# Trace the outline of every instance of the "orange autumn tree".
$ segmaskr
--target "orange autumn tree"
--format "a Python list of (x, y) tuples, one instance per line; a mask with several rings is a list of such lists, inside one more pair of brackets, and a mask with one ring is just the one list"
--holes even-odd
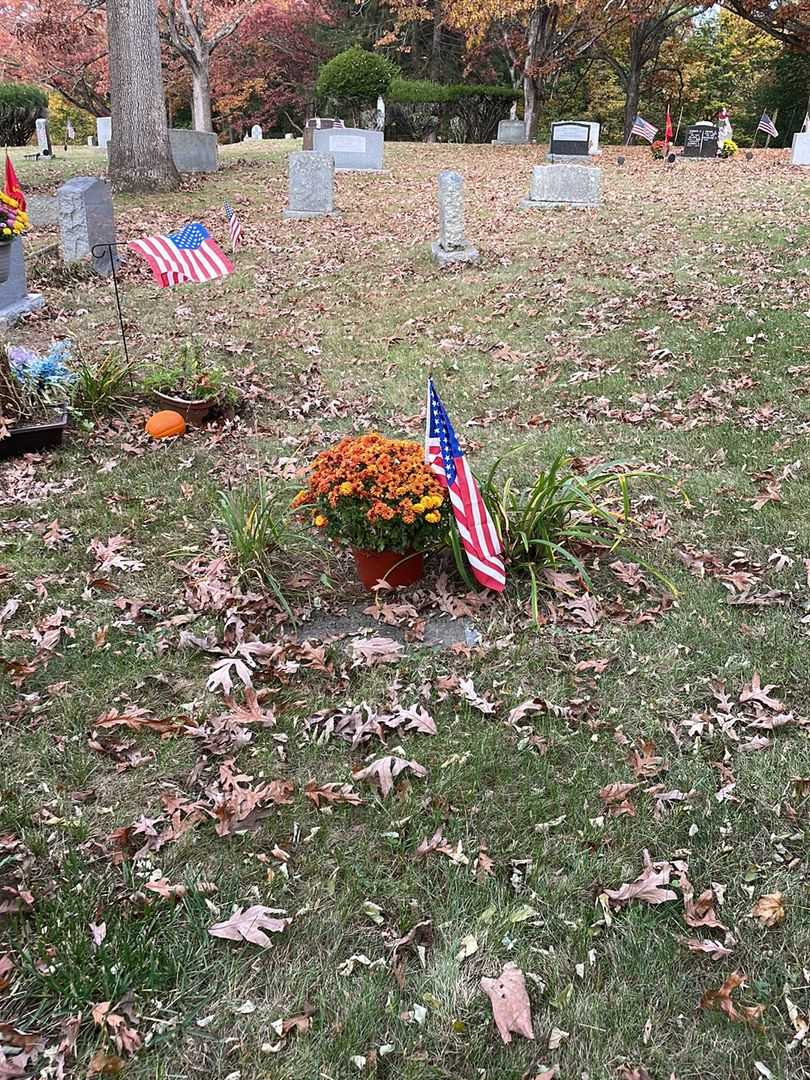
[(416, 20), (441, 19), (446, 26), (464, 34), (468, 55), (487, 47), (505, 52), (516, 84), (522, 84), (527, 135), (530, 139), (536, 137), (539, 118), (555, 77), (589, 49), (612, 27), (627, 17), (620, 7), (615, 10), (603, 0), (440, 0), (388, 0), (400, 27)]

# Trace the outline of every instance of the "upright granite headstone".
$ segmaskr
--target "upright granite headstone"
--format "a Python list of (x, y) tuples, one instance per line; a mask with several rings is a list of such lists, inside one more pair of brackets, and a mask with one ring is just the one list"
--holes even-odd
[(48, 120), (45, 118), (40, 118), (36, 120), (36, 134), (38, 149), (43, 155), (48, 156), (52, 155), (52, 147), (50, 137)]
[(463, 183), (463, 176), (455, 171), (447, 170), (439, 173), (438, 184), (439, 231), (439, 240), (432, 243), (432, 256), (435, 263), (440, 266), (461, 262), (466, 263), (477, 262), (479, 255), (478, 251), (467, 243), (465, 235)]
[(169, 138), (172, 157), (179, 173), (210, 173), (217, 171), (218, 161), (218, 143), (216, 134), (188, 129), (169, 129)]
[[(62, 256), (67, 265), (92, 255), (93, 245), (115, 242), (116, 236), (110, 185), (102, 180), (92, 177), (76, 177), (61, 186), (57, 192)], [(117, 255), (108, 251), (93, 257), (94, 268), (101, 274), (111, 274), (113, 258), (117, 267), (119, 261)]]
[(710, 122), (701, 122), (688, 127), (684, 141), (683, 157), (687, 158), (708, 159), (716, 158), (718, 147), (718, 128)]
[(43, 297), (39, 294), (28, 293), (22, 239), (16, 238), (11, 244), (9, 276), (6, 281), (0, 284), (0, 328), (7, 328), (14, 324), (22, 315), (42, 307), (44, 303)]
[(336, 171), (356, 171), (373, 172), (383, 170), (384, 132), (364, 129), (344, 128), (320, 129), (313, 130), (313, 151), (330, 154), (334, 157)]
[(790, 161), (792, 165), (803, 166), (810, 166), (810, 132), (802, 131), (794, 134), (792, 142), (791, 155)]
[(333, 216), (339, 213), (334, 206), (334, 160), (331, 155), (320, 153), (316, 151), (302, 151), (291, 153), (288, 158), (288, 206), (283, 212), (283, 217), (289, 219), (311, 218), (325, 216)]
[(96, 127), (97, 131), (96, 138), (98, 147), (106, 151), (111, 137), (112, 132), (111, 128), (112, 122), (112, 116), (110, 116), (96, 118)]
[(261, 141), (263, 138), (263, 130), (260, 124), (254, 124), (251, 129), (250, 136), (252, 140)]
[(519, 204), (523, 208), (532, 208), (545, 209), (558, 207), (587, 208), (598, 207), (601, 199), (601, 169), (577, 164), (547, 164), (535, 166), (533, 170), (530, 195)]
[(310, 117), (306, 122), (303, 134), (303, 150), (313, 150), (313, 139), (314, 131), (320, 129), (343, 128), (345, 127), (343, 119), (322, 117)]
[(546, 159), (551, 162), (567, 162), (601, 155), (599, 145), (600, 123), (584, 121), (571, 122), (552, 123), (549, 151)]
[(515, 119), (508, 119), (499, 121), (497, 136), (496, 140), (493, 140), (493, 145), (519, 145), (526, 144), (527, 140), (525, 122)]
[(55, 196), (41, 195), (28, 195), (26, 209), (30, 224), (34, 227), (52, 226), (58, 223), (58, 201)]

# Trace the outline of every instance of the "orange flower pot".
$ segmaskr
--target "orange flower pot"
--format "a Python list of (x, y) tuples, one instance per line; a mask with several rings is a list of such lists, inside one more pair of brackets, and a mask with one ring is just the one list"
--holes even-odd
[(352, 553), (355, 560), (358, 576), (365, 588), (371, 590), (381, 579), (394, 588), (410, 585), (422, 578), (424, 574), (424, 554), (419, 552), (370, 551), (352, 548)]

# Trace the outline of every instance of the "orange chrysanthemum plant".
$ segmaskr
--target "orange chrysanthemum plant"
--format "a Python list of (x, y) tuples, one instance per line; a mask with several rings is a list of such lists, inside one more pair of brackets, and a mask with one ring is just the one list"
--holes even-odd
[(422, 447), (414, 441), (390, 439), (375, 432), (356, 437), (347, 437), (317, 457), (310, 467), (307, 487), (296, 496), (292, 506), (306, 509), (312, 516), (313, 524), (335, 541), (366, 551), (422, 551), (442, 545), (447, 532), (449, 509), (444, 490), (424, 462)]

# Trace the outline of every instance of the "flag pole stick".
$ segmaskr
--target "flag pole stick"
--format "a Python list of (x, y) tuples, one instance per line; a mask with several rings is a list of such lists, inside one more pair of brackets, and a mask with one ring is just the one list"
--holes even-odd
[(134, 389), (132, 374), (130, 364), (126, 334), (121, 305), (117, 271), (118, 258), (117, 254), (113, 249), (120, 246), (119, 242), (106, 242), (93, 245), (91, 249), (91, 254), (94, 259), (103, 257), (105, 253), (109, 255), (119, 329), (123, 349), (125, 364), (129, 376), (130, 388)]
[(673, 145), (677, 144), (677, 139), (679, 132), (680, 127), (684, 108), (683, 101), (681, 105), (678, 121), (673, 139)]
[[(777, 108), (774, 112), (773, 119), (772, 121), (775, 128), (777, 118), (778, 118), (779, 109)], [(769, 149), (770, 140), (771, 136), (769, 132), (766, 138), (765, 149)]]

